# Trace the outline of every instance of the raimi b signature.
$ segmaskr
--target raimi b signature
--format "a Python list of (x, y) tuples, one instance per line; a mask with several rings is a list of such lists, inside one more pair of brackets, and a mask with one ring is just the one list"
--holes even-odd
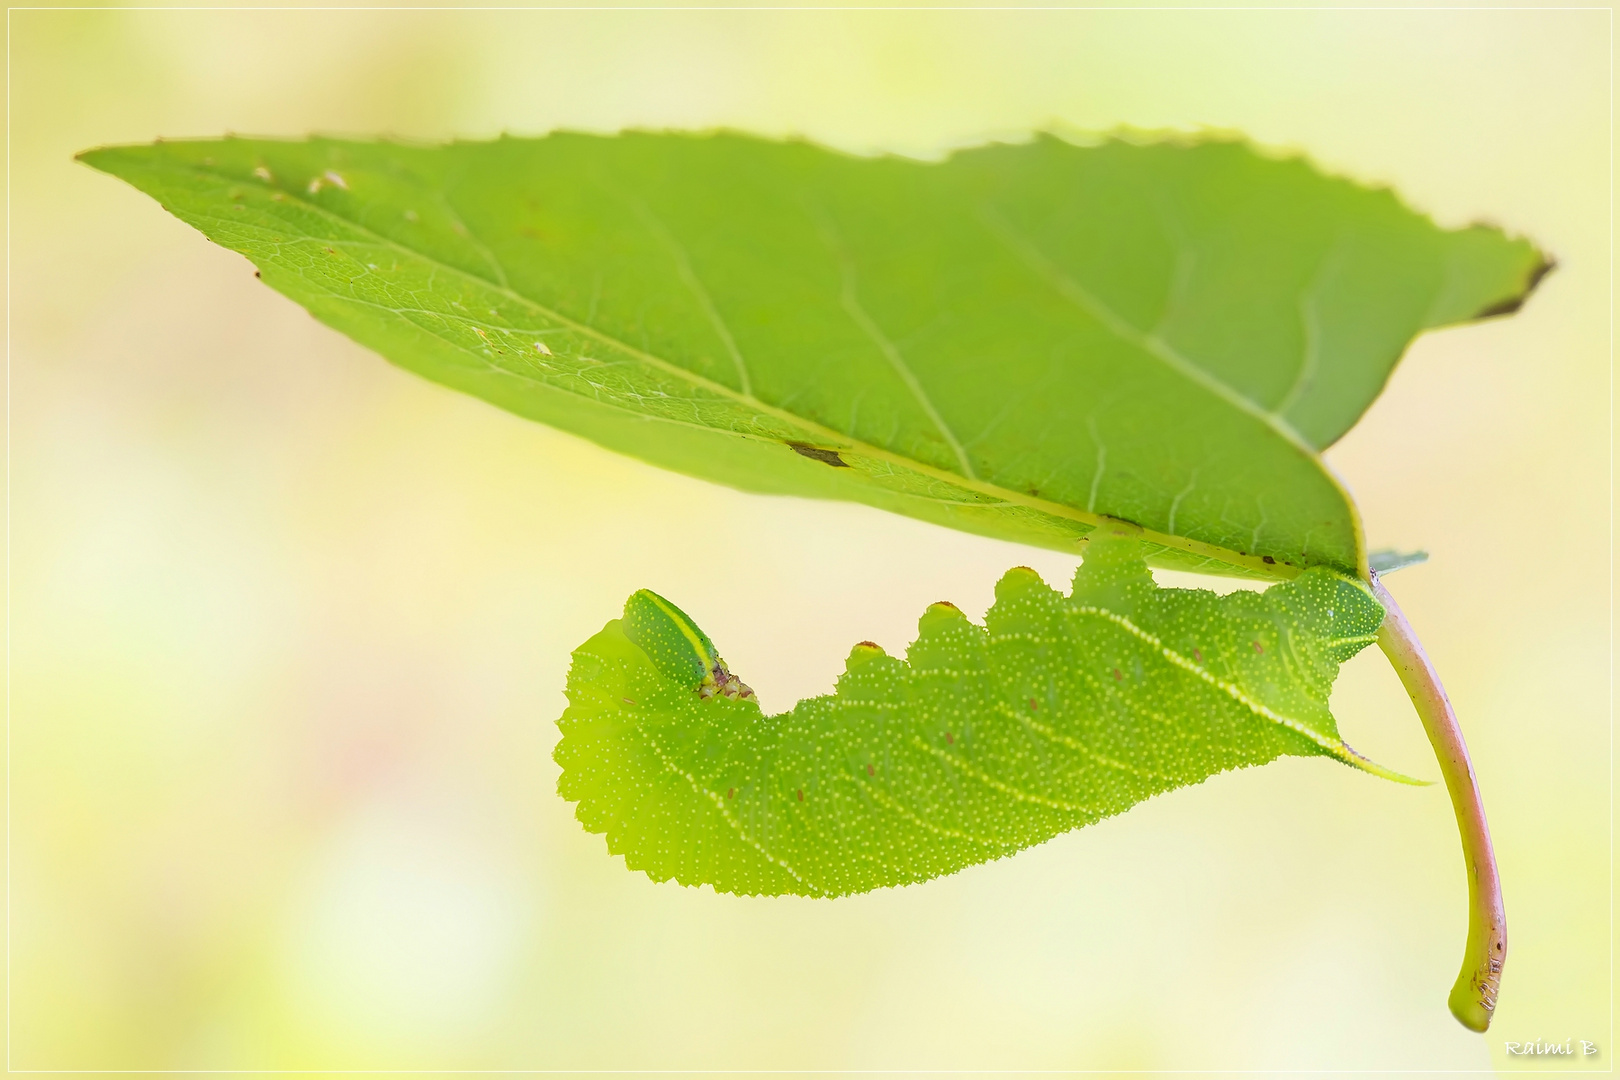
[(1561, 1042), (1548, 1042), (1537, 1040), (1524, 1042), (1508, 1041), (1504, 1043), (1505, 1052), (1509, 1055), (1550, 1056), (1599, 1056), (1599, 1050), (1597, 1044), (1588, 1040), (1568, 1039)]

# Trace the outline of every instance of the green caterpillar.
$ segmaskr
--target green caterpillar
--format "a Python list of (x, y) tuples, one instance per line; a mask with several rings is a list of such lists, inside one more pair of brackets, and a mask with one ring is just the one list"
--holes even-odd
[(1014, 852), (1124, 810), (1149, 796), (1286, 754), (1329, 756), (1378, 775), (1405, 780), (1356, 754), (1340, 738), (1326, 703), (1339, 665), (1373, 640), (1384, 611), (1361, 582), (1318, 568), (1263, 593), (1162, 589), (1152, 580), (1136, 539), (1093, 539), (1069, 597), (1052, 590), (1031, 570), (1017, 568), (1003, 577), (982, 628), (949, 604), (931, 605), (904, 660), (868, 642), (854, 647), (834, 694), (805, 700), (789, 712), (765, 717), (748, 687), (728, 671), (708, 637), (676, 606), (645, 589), (630, 598), (623, 614), (575, 651), (555, 760), (564, 768), (558, 786), (588, 830), (606, 834), (609, 849), (654, 878), (745, 894), (832, 896), (924, 880)]

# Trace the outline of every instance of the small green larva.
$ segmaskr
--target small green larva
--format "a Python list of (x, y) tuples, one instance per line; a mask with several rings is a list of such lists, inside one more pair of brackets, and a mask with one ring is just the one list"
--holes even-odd
[(717, 695), (746, 700), (755, 696), (751, 689), (729, 671), (708, 636), (677, 606), (652, 591), (643, 589), (632, 595), (626, 603), (622, 618), (624, 633), (631, 642), (642, 649), (665, 676), (691, 686), (700, 697), (709, 698)]

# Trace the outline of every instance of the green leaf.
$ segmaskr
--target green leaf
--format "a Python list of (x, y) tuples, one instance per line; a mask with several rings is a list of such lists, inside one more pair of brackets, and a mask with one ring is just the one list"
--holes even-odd
[(132, 183), (218, 243), (249, 256), (268, 283), (338, 330), (424, 376), (645, 460), (748, 490), (850, 499), (974, 532), (1071, 551), (1097, 524), (1117, 519), (1140, 524), (1153, 563), (1282, 578), (1314, 564), (1362, 574), (1366, 553), (1351, 500), (1318, 456), (1367, 409), (1410, 339), (1424, 329), (1514, 309), (1549, 265), (1533, 247), (1485, 226), (1445, 232), (1383, 191), (1324, 176), (1309, 165), (1225, 141), (1074, 144), (1052, 137), (958, 152), (942, 163), (854, 156), (734, 135), (567, 135), (432, 147), (337, 141), (208, 140), (88, 151), (82, 160)]
[(1287, 754), (1328, 756), (1393, 779), (1406, 779), (1368, 762), (1341, 741), (1326, 702), (1339, 665), (1373, 640), (1385, 612), (1362, 582), (1318, 568), (1262, 593), (1164, 589), (1153, 583), (1136, 538), (1093, 538), (1067, 598), (1022, 567), (1003, 577), (983, 628), (946, 603), (930, 606), (904, 661), (867, 642), (854, 647), (834, 695), (803, 700), (792, 712), (766, 717), (745, 687), (717, 694), (710, 670), (734, 680), (709, 641), (680, 610), (645, 590), (574, 655), (555, 759), (564, 769), (558, 786), (588, 830), (606, 833), (609, 849), (654, 878), (745, 894), (833, 896), (923, 880), (1009, 854), (1117, 813), (1155, 794)]

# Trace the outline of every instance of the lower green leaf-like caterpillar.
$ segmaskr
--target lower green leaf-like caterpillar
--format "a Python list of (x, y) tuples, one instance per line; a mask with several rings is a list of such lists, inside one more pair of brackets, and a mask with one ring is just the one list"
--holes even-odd
[(931, 605), (904, 660), (864, 641), (852, 651), (834, 694), (802, 701), (790, 712), (765, 717), (748, 687), (728, 671), (708, 637), (676, 606), (645, 589), (629, 598), (625, 612), (575, 652), (556, 759), (563, 769), (558, 788), (588, 829), (606, 834), (610, 850), (653, 877), (746, 894), (832, 896), (923, 880), (1008, 854), (1119, 812), (1155, 794), (1286, 755), (1324, 755), (1391, 779), (1406, 779), (1369, 762), (1342, 742), (1326, 703), (1339, 665), (1372, 641), (1385, 612), (1361, 582), (1320, 569), (1260, 593), (1162, 589), (1151, 579), (1136, 539), (1100, 538), (1092, 542), (1068, 597), (1051, 589), (1032, 571), (1019, 567), (1003, 577), (982, 628), (949, 603)]

